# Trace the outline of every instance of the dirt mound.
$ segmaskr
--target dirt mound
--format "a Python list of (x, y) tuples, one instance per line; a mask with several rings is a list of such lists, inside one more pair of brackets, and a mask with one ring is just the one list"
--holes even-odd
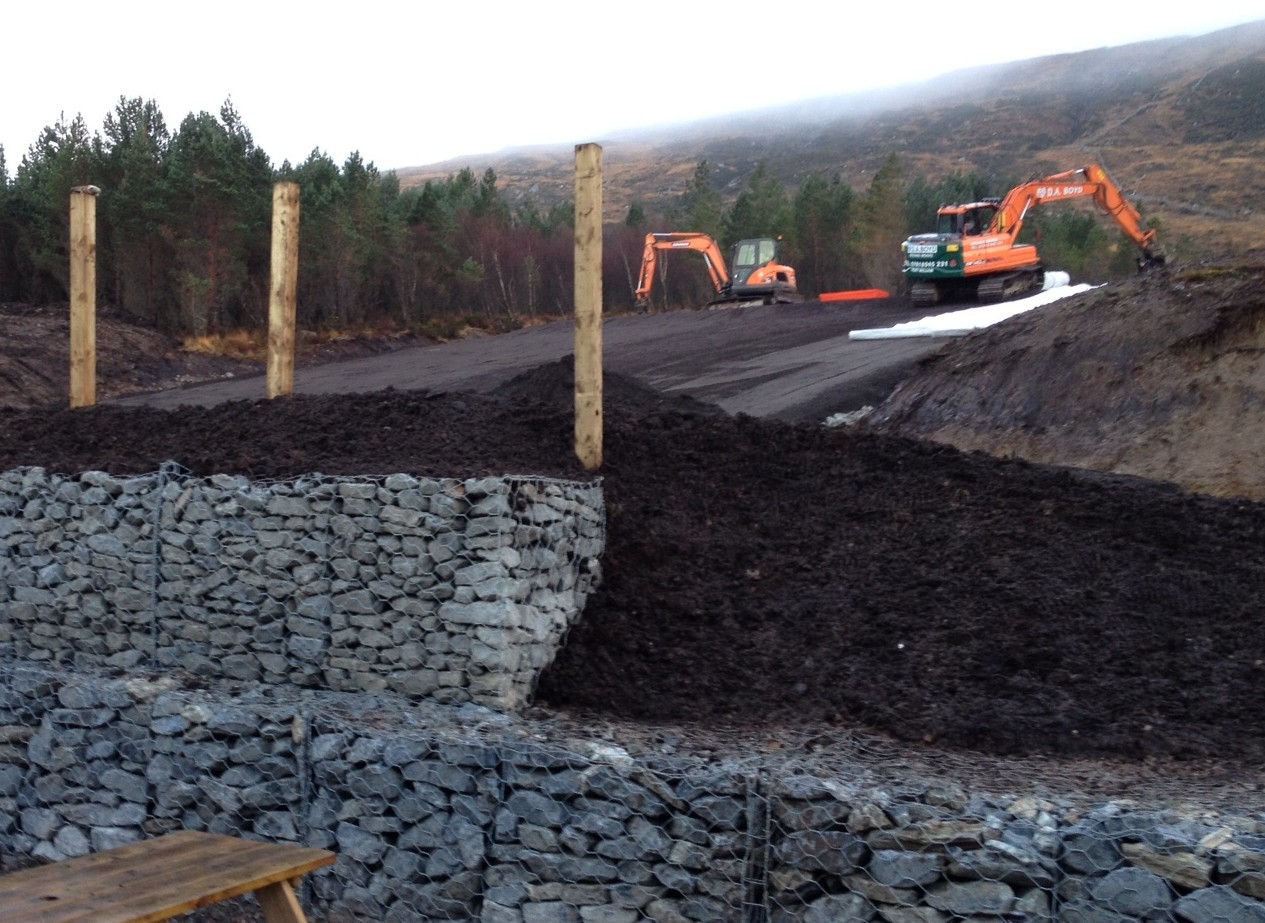
[[(265, 374), (266, 361), (186, 350), (179, 339), (132, 322), (116, 307), (103, 304), (95, 313), (97, 399), (102, 400), (136, 393), (178, 388), (189, 384)], [(66, 406), (69, 400), (70, 314), (68, 305), (33, 306), (19, 303), (0, 303), (0, 408), (28, 409), (49, 406)], [(302, 367), (380, 354), (435, 342), (423, 335), (406, 333), (338, 339), (300, 332), (295, 366)]]
[(1151, 273), (1123, 284), (1104, 287), (1015, 318), (973, 335), (925, 361), (867, 423), (873, 431), (934, 440), (963, 449), (1172, 481), (1194, 491), (1265, 500), (1265, 350), (1265, 266), (1258, 264)]
[[(1256, 618), (1265, 592), (1265, 507), (1199, 496), (1148, 481), (1077, 473), (895, 437), (730, 416), (692, 400), (662, 397), (621, 376), (607, 376), (606, 487), (609, 533), (604, 583), (539, 689), (540, 704), (646, 721), (768, 728), (862, 728), (900, 741), (995, 754), (1067, 753), (1138, 760), (1155, 757), (1257, 761), (1265, 755), (1265, 716), (1253, 706), (1265, 675), (1265, 643)], [(232, 472), (267, 478), (307, 471), (351, 475), (393, 471), (454, 475), (488, 472), (583, 476), (574, 459), (570, 360), (546, 365), (488, 395), (399, 392), (292, 398), (165, 411), (103, 406), (77, 411), (0, 411), (0, 465), (138, 472), (172, 458), (197, 473)]]

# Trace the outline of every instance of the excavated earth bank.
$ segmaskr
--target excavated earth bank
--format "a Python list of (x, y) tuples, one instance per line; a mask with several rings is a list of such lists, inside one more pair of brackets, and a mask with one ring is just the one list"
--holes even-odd
[(1265, 498), (1265, 345), (1265, 269), (1260, 264), (1224, 266), (1145, 275), (1125, 284), (1108, 286), (1010, 320), (925, 360), (869, 422), (874, 431), (927, 439), (1000, 456), (1126, 473), (1179, 483), (1188, 489), (1217, 495)]

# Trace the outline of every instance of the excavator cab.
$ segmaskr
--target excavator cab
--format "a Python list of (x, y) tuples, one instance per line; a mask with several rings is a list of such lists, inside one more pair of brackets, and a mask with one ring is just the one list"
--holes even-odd
[(942, 235), (961, 236), (972, 236), (982, 234), (990, 227), (997, 210), (997, 204), (986, 201), (963, 205), (942, 207), (937, 214), (937, 233)]
[(781, 251), (780, 238), (756, 238), (740, 240), (734, 245), (731, 263), (731, 280), (724, 295), (730, 302), (759, 304), (790, 303), (800, 302), (804, 299), (798, 292), (794, 268), (781, 263)]
[(780, 249), (777, 241), (771, 238), (740, 240), (734, 247), (731, 271), (732, 284), (738, 286), (746, 285), (753, 272), (762, 267), (779, 261)]

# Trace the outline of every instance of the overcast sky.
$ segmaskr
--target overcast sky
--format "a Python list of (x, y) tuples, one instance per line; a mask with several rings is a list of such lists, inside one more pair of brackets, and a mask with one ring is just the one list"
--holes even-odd
[(315, 3), (284, 0), (220, 0), (214, 3), (66, 0), (5, 5), (0, 134), (10, 176), (44, 127), (80, 114), (94, 134), (121, 97), (155, 100), (173, 132), (188, 113), (216, 113), (230, 97), (255, 141), (275, 163), (301, 161), (318, 148), (341, 164), (353, 150), (385, 171), (526, 145), (596, 142), (626, 129), (678, 123), (810, 98), (909, 83), (961, 68), (1180, 35), (1194, 35), (1265, 18), (1265, 0), (1206, 0), (1185, 4), (1140, 4), (1133, 0), (989, 7), (900, 2), (824, 3), (820, 0), (613, 3), (606, 0)]

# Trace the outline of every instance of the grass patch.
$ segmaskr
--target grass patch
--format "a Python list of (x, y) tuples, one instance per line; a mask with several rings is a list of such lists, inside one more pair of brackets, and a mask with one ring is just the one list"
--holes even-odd
[(1186, 270), (1182, 274), (1182, 278), (1187, 281), (1196, 282), (1212, 280), (1232, 276), (1239, 276), (1251, 274), (1258, 274), (1262, 271), (1260, 266), (1245, 265), (1233, 265), (1206, 267)]
[[(407, 326), (390, 323), (342, 328), (331, 328), (298, 331), (298, 351), (315, 350), (330, 344), (352, 342), (379, 342), (420, 337), (437, 342), (448, 342), (474, 336), (503, 333), (549, 322), (558, 318), (551, 316), (513, 317), (506, 315), (451, 314), (431, 317)], [(267, 335), (265, 331), (243, 329), (214, 334), (184, 337), (181, 341), (181, 350), (188, 353), (242, 361), (267, 362)]]
[(182, 351), (194, 354), (251, 361), (266, 361), (266, 339), (264, 333), (250, 330), (239, 330), (224, 333), (184, 337), (181, 342)]

